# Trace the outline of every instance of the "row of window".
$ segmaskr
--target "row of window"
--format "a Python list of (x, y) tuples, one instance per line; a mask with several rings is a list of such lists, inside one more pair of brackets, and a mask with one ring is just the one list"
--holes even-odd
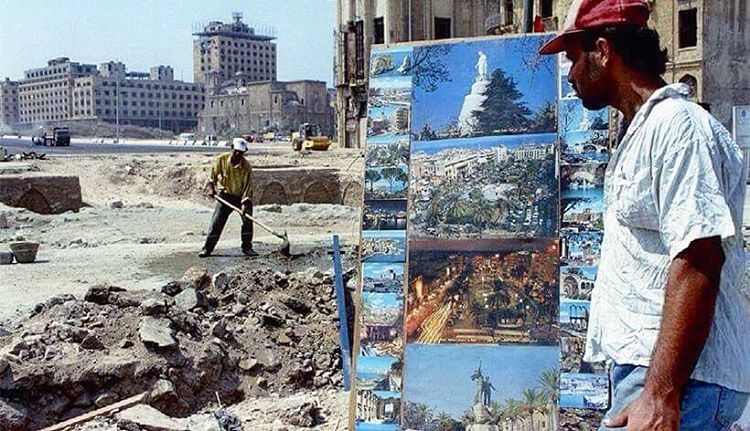
[[(133, 111), (123, 110), (119, 112), (121, 117), (146, 117), (147, 115), (151, 117), (158, 117), (159, 113), (152, 110), (131, 110)], [(165, 111), (161, 113), (162, 118), (169, 117), (179, 118), (192, 117), (196, 114), (189, 112), (179, 111)], [(102, 115), (107, 116), (116, 116), (115, 110), (106, 109), (102, 110), (97, 108), (94, 112), (98, 116)], [(73, 112), (75, 116), (85, 115), (92, 116), (92, 110), (88, 109), (83, 110), (77, 110)]]
[(259, 48), (266, 51), (275, 50), (276, 46), (272, 44), (245, 43), (243, 42), (233, 42), (222, 40), (220, 40), (220, 46), (232, 46), (240, 48)]

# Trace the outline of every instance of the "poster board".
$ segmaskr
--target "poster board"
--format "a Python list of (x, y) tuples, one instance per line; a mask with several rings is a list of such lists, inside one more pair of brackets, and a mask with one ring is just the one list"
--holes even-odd
[(423, 430), (455, 425), (461, 429), (491, 431), (533, 423), (536, 429), (577, 429), (576, 423), (598, 420), (607, 403), (608, 383), (602, 366), (580, 363), (601, 238), (602, 179), (608, 158), (608, 111), (586, 111), (566, 81), (567, 67), (557, 56), (540, 56), (536, 53), (550, 34), (506, 36), (372, 47), (362, 240), (362, 288), (355, 341), (356, 367), (352, 400), (352, 430)]

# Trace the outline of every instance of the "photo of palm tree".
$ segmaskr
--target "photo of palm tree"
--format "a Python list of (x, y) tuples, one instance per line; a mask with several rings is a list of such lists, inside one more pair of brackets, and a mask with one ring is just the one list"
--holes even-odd
[(406, 199), (407, 194), (408, 168), (406, 164), (381, 167), (367, 167), (365, 171), (365, 200), (376, 199)]
[[(403, 428), (411, 430), (467, 430), (479, 425), (485, 426), (477, 429), (500, 430), (506, 429), (537, 431), (556, 429), (556, 422), (559, 374), (557, 369), (559, 350), (554, 346), (504, 346), (428, 345), (412, 344), (407, 346), (406, 355), (405, 381), (403, 392)], [(444, 372), (446, 364), (450, 364), (450, 372)]]

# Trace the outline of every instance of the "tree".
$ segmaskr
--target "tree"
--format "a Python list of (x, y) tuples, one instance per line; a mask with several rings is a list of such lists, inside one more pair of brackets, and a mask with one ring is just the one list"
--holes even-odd
[(533, 130), (537, 133), (551, 133), (556, 131), (557, 127), (557, 123), (556, 104), (552, 102), (546, 102), (538, 111), (533, 121)]
[(486, 98), (481, 106), (481, 110), (473, 111), (477, 119), (478, 132), (485, 135), (489, 135), (498, 132), (525, 132), (531, 124), (529, 118), (531, 111), (522, 100), (523, 94), (518, 90), (517, 85), (513, 77), (507, 75), (502, 69), (498, 68), (492, 74), (490, 83), (484, 94)]
[(368, 169), (365, 173), (365, 181), (370, 183), (370, 193), (374, 193), (374, 183), (375, 183), (383, 178), (382, 177), (381, 172), (376, 169)]
[(393, 187), (395, 181), (405, 182), (404, 177), (405, 175), (402, 169), (398, 167), (388, 167), (381, 170), (381, 174), (384, 179), (388, 180), (389, 184), (389, 190), (392, 194), (394, 192)]
[(413, 78), (413, 85), (423, 89), (427, 92), (434, 92), (442, 82), (450, 81), (450, 71), (446, 63), (446, 58), (452, 48), (450, 45), (446, 44), (414, 48), (412, 56), (412, 65), (411, 69)]
[(426, 426), (432, 423), (433, 419), (432, 413), (430, 409), (426, 404), (419, 403), (404, 402), (403, 425), (410, 428), (422, 430), (426, 428)]

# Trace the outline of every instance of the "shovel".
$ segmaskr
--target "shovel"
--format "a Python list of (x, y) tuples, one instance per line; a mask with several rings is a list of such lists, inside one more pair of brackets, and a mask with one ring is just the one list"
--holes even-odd
[(249, 215), (219, 196), (215, 194), (213, 197), (219, 202), (227, 206), (252, 222), (253, 222), (268, 232), (277, 237), (281, 239), (283, 242), (281, 249), (279, 251), (285, 256), (291, 256), (290, 247), (290, 243), (286, 232), (280, 233), (274, 230), (268, 226)]

